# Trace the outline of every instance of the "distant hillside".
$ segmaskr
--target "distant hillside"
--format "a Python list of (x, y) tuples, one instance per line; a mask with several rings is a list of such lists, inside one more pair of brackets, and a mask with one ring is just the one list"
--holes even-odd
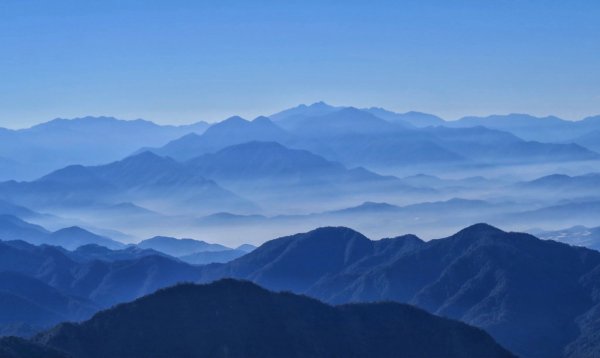
[(79, 227), (70, 227), (51, 232), (40, 226), (26, 222), (15, 216), (9, 215), (0, 215), (0, 240), (23, 240), (36, 245), (45, 244), (59, 246), (69, 250), (73, 250), (82, 245), (95, 244), (114, 249), (123, 248), (125, 245), (117, 241), (93, 233)]
[(65, 166), (74, 164), (93, 165), (114, 161), (128, 155), (139, 148), (143, 147), (164, 145), (169, 141), (190, 133), (203, 133), (209, 125), (204, 122), (183, 126), (161, 126), (145, 120), (122, 120), (109, 117), (85, 117), (72, 119), (57, 119), (25, 129), (0, 131), (2, 135), (0, 142), (0, 157), (4, 157), (11, 161), (7, 165), (13, 169), (9, 172), (0, 171), (0, 180), (16, 179), (23, 180), (29, 180)]
[(185, 239), (179, 239), (171, 237), (158, 236), (141, 241), (137, 245), (138, 247), (144, 249), (151, 249), (162, 252), (175, 257), (201, 252), (221, 251), (229, 249), (229, 248), (219, 244), (213, 244), (198, 240), (183, 238)]
[(600, 122), (595, 123), (591, 120), (571, 121), (562, 119), (554, 116), (538, 117), (526, 114), (513, 113), (504, 115), (492, 115), (485, 117), (468, 116), (455, 121), (447, 122), (447, 126), (460, 127), (465, 127), (484, 126), (488, 128), (506, 131), (526, 140), (532, 140), (544, 142), (565, 142), (574, 137), (581, 136), (596, 129), (600, 129)]
[[(62, 295), (69, 297), (78, 297), (87, 301), (98, 307), (106, 307), (151, 293), (160, 288), (186, 281), (194, 281), (200, 274), (199, 268), (162, 254), (139, 253), (131, 252), (127, 255), (118, 251), (109, 254), (87, 249), (70, 252), (58, 247), (46, 246), (35, 246), (22, 241), (0, 241), (0, 272), (10, 272), (28, 277), (43, 282)], [(4, 323), (32, 323), (29, 319), (25, 320), (16, 319)], [(34, 302), (31, 295), (20, 295), (30, 302)], [(14, 309), (13, 312), (16, 316), (20, 310)], [(26, 309), (22, 314), (28, 314)], [(7, 292), (15, 293), (12, 289)], [(38, 315), (33, 315), (34, 320)], [(50, 311), (56, 313), (56, 309)]]
[(286, 142), (289, 137), (289, 134), (266, 117), (259, 117), (251, 121), (236, 116), (217, 123), (211, 126), (206, 132), (201, 135), (194, 134), (188, 135), (172, 141), (160, 148), (151, 149), (154, 153), (184, 161), (207, 153), (211, 153), (232, 145), (240, 144), (252, 141), (265, 141)]
[(201, 176), (184, 165), (169, 158), (164, 158), (149, 152), (145, 152), (119, 161), (99, 166), (70, 166), (53, 172), (31, 182), (18, 182), (12, 181), (0, 183), (0, 197), (13, 203), (33, 208), (93, 208), (105, 206), (109, 204), (116, 205), (126, 202), (135, 203), (144, 203), (144, 207), (175, 211), (209, 211), (233, 208), (243, 210), (254, 206), (250, 202), (221, 187), (216, 183)]

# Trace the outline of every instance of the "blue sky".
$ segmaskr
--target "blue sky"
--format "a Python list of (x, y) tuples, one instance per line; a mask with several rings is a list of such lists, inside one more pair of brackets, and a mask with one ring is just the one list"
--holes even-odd
[(57, 117), (108, 115), (129, 119), (144, 118), (161, 123), (187, 123), (200, 120), (215, 121), (236, 113), (249, 118), (299, 104), (322, 100), (337, 105), (380, 106), (399, 111), (420, 110), (452, 119), (469, 114), (524, 112), (540, 115), (554, 114), (574, 120), (600, 111), (600, 1), (512, 0), (319, 1), (188, 1), (120, 0), (86, 1), (4, 0), (0, 2), (0, 127), (23, 127)]

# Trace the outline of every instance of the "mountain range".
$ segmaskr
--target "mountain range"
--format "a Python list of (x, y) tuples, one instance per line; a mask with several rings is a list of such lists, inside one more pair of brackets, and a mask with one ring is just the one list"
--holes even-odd
[(390, 112), (385, 116), (388, 120), (376, 116), (384, 110), (362, 110), (351, 107), (332, 107), (320, 102), (309, 106), (299, 107), (273, 115), (270, 120), (264, 117), (249, 121), (236, 117), (214, 124), (203, 135), (191, 135), (174, 141), (160, 148), (150, 149), (158, 154), (172, 157), (179, 160), (188, 160), (196, 156), (217, 151), (228, 146), (253, 141), (274, 141), (294, 149), (304, 149), (348, 166), (363, 166), (373, 169), (389, 166), (425, 164), (429, 165), (471, 163), (505, 164), (509, 163), (596, 160), (600, 158), (598, 154), (565, 139), (554, 143), (547, 143), (524, 140), (508, 131), (502, 131), (492, 126), (487, 128), (478, 124), (474, 126), (463, 126), (450, 122), (444, 122), (437, 126), (416, 126), (398, 119), (390, 120)]
[[(148, 147), (160, 154), (180, 160), (187, 160), (202, 154), (215, 152), (228, 146), (253, 141), (275, 141), (295, 149), (306, 149), (330, 159), (351, 166), (359, 165), (375, 168), (386, 163), (416, 163), (408, 153), (419, 155), (421, 160), (431, 164), (461, 160), (477, 161), (484, 158), (464, 157), (451, 146), (443, 146), (423, 130), (444, 127), (458, 130), (482, 126), (492, 130), (510, 133), (523, 140), (512, 161), (518, 160), (518, 155), (531, 156), (530, 150), (542, 152), (551, 150), (562, 155), (558, 158), (537, 156), (536, 161), (577, 160), (589, 159), (594, 154), (584, 151), (581, 146), (598, 151), (597, 141), (600, 125), (597, 115), (578, 121), (570, 121), (551, 116), (542, 118), (524, 114), (493, 115), (486, 117), (465, 117), (455, 121), (447, 121), (437, 116), (420, 112), (399, 113), (376, 107), (358, 109), (351, 107), (328, 105), (322, 101), (311, 105), (302, 105), (265, 117), (259, 117), (251, 122), (234, 116), (213, 125), (203, 122), (182, 126), (170, 126), (158, 125), (146, 120), (121, 120), (110, 117), (88, 117), (69, 119), (57, 119), (25, 129), (11, 130), (0, 128), (0, 179), (32, 180), (44, 174), (69, 165), (96, 165), (112, 162)], [(384, 154), (386, 148), (399, 151), (397, 158), (382, 158), (379, 164), (376, 156), (365, 154), (365, 158), (353, 158), (354, 154), (362, 152), (357, 148), (350, 147), (352, 154), (343, 152), (343, 144), (349, 144), (365, 149), (370, 148)], [(357, 133), (363, 140), (358, 143), (350, 137), (342, 144), (340, 136), (354, 137)], [(554, 149), (542, 149), (545, 143), (555, 143)], [(335, 142), (319, 139), (325, 133), (327, 138), (336, 137)], [(395, 136), (381, 136), (384, 131), (392, 131)], [(470, 134), (466, 131), (461, 137), (468, 139)], [(502, 158), (496, 154), (492, 159), (496, 161)], [(543, 142), (534, 145), (526, 141)], [(577, 144), (569, 147), (562, 144)]]
[(70, 252), (60, 247), (44, 245), (38, 246), (32, 245), (22, 241), (1, 241), (0, 246), (0, 272), (9, 272), (21, 274), (41, 281), (68, 296), (78, 297), (93, 302), (96, 307), (108, 307), (114, 304), (130, 300), (155, 291), (156, 289), (174, 284), (178, 282), (195, 280), (199, 274), (199, 268), (182, 262), (176, 259), (163, 254), (143, 255), (137, 258), (128, 257), (124, 260), (101, 260), (91, 255), (86, 257), (79, 251)]
[(6, 157), (6, 162), (0, 162), (0, 180), (14, 179), (29, 180), (62, 167), (75, 164), (94, 165), (117, 160), (130, 154), (141, 147), (163, 145), (169, 141), (190, 133), (202, 133), (209, 125), (203, 121), (191, 125), (181, 126), (161, 126), (145, 120), (121, 120), (110, 117), (86, 117), (71, 119), (57, 119), (28, 128), (17, 130), (0, 129), (0, 157)]
[(225, 276), (250, 280), (269, 289), (290, 291), (311, 296), (334, 304), (354, 302), (393, 301), (412, 304), (439, 315), (463, 321), (486, 330), (502, 345), (522, 357), (540, 358), (561, 357), (596, 357), (600, 351), (600, 343), (595, 334), (599, 303), (597, 295), (600, 267), (600, 252), (539, 239), (526, 234), (504, 232), (488, 225), (477, 224), (447, 238), (425, 242), (411, 235), (378, 241), (371, 241), (359, 233), (346, 228), (326, 228), (269, 241), (251, 253), (229, 263), (208, 265), (202, 269), (202, 281), (211, 281)]

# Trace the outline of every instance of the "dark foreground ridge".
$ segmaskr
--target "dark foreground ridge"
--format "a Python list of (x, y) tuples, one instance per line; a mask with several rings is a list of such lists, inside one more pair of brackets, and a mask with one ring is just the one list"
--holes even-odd
[(600, 338), (598, 334), (600, 318), (600, 252), (536, 238), (527, 234), (506, 232), (486, 224), (476, 224), (447, 238), (425, 242), (411, 235), (386, 240), (372, 241), (356, 231), (341, 227), (328, 227), (269, 241), (249, 254), (224, 265), (208, 265), (203, 270), (203, 280), (208, 281), (228, 277), (250, 280), (268, 289), (289, 291), (310, 296), (332, 304), (359, 302), (393, 301), (414, 305), (437, 315), (459, 320), (487, 331), (503, 346), (521, 357), (532, 358), (600, 358)]
[[(515, 357), (500, 346), (484, 331), (459, 322), (434, 316), (420, 309), (397, 303), (359, 304), (330, 306), (313, 299), (289, 293), (274, 293), (248, 282), (226, 279), (207, 285), (181, 284), (99, 313), (89, 320), (80, 324), (65, 323), (32, 338), (32, 347), (60, 350), (75, 358), (206, 357), (380, 357), (428, 357), (461, 358), (483, 357)], [(37, 357), (23, 353), (20, 358)], [(22, 344), (23, 349), (32, 349), (27, 345)]]

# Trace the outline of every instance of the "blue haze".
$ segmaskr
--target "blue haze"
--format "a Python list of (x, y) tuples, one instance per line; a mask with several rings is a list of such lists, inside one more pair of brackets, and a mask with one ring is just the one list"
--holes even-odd
[(250, 118), (301, 103), (310, 103), (323, 99), (337, 105), (380, 106), (401, 112), (411, 110), (427, 111), (451, 120), (466, 115), (519, 112), (577, 119), (600, 112), (600, 41), (600, 4), (596, 1), (431, 1), (201, 1), (112, 0), (99, 2), (6, 0), (0, 3), (0, 126), (18, 128), (59, 117), (69, 118), (88, 115), (108, 115), (132, 119), (142, 117), (162, 123), (182, 124), (203, 120), (214, 121), (235, 114)]

